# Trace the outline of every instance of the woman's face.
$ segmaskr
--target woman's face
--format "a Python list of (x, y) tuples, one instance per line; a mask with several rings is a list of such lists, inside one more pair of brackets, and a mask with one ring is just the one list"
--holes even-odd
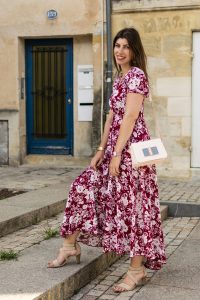
[(118, 38), (114, 46), (114, 56), (117, 64), (121, 66), (122, 68), (125, 67), (130, 67), (131, 64), (130, 63), (133, 57), (133, 54), (129, 46), (127, 39), (123, 38)]

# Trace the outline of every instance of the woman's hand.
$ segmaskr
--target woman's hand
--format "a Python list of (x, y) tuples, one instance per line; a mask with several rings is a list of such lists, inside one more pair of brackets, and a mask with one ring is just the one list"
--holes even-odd
[(101, 163), (103, 159), (104, 153), (104, 151), (97, 151), (97, 152), (94, 157), (93, 157), (91, 161), (90, 166), (91, 167), (95, 170), (97, 170), (97, 168)]
[(120, 172), (119, 168), (121, 160), (121, 156), (115, 156), (117, 157), (113, 157), (110, 162), (109, 169), (109, 171), (110, 175), (115, 176), (119, 176)]

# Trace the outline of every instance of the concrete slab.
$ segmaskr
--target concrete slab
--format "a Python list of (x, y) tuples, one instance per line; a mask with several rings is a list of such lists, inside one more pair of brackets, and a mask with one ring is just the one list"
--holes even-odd
[[(183, 289), (194, 290), (198, 293), (200, 298), (200, 251), (199, 252), (200, 246), (200, 240), (194, 240), (186, 239), (170, 258), (168, 259), (167, 264), (161, 271), (157, 272), (151, 281), (152, 284), (161, 286), (163, 285), (168, 286), (168, 288), (174, 287)], [(189, 299), (190, 297), (186, 298)]]
[(153, 300), (190, 300), (188, 299), (194, 300), (198, 300), (200, 299), (200, 295), (198, 294), (196, 290), (186, 289), (174, 287), (173, 286), (169, 288), (168, 286), (159, 286), (151, 284), (148, 284), (148, 285), (140, 290), (136, 293), (134, 295), (131, 299), (136, 300), (142, 300), (146, 299)]
[(68, 191), (70, 184), (71, 181), (68, 181), (68, 188), (66, 184), (52, 185), (48, 187), (32, 191), (9, 198), (0, 201), (0, 237), (20, 229), (36, 223), (42, 220), (50, 217), (59, 213), (64, 210), (65, 205)]
[(200, 217), (200, 207), (199, 203), (187, 203), (175, 202), (165, 201), (161, 201), (161, 204), (169, 206), (168, 207), (168, 216), (173, 217)]
[(81, 265), (74, 264), (75, 259), (72, 257), (68, 264), (61, 268), (53, 269), (49, 269), (46, 267), (47, 261), (55, 257), (59, 247), (61, 244), (61, 238), (54, 238), (50, 240), (41, 242), (41, 243), (23, 251), (22, 255), (15, 261), (0, 262), (0, 300), (27, 300), (38, 299), (42, 300), (51, 299), (68, 299), (71, 295), (97, 276), (118, 258), (117, 256), (111, 254), (107, 255), (103, 254), (101, 248), (97, 248), (81, 245), (82, 250)]
[(190, 299), (195, 300), (200, 299), (200, 241), (199, 236), (197, 233), (200, 228), (200, 224), (199, 223), (190, 235), (177, 249), (172, 256), (171, 255), (163, 269), (155, 273), (155, 275), (151, 278), (150, 282), (141, 289), (135, 293), (131, 299), (136, 300), (150, 299), (157, 300), (186, 300)]
[[(200, 224), (198, 224), (193, 230), (190, 235), (189, 235), (187, 239), (190, 240), (194, 240), (192, 239), (199, 240), (200, 240)], [(200, 252), (200, 249), (199, 250)]]
[(42, 166), (20, 166), (19, 168), (7, 167), (0, 167), (0, 188), (18, 189), (27, 190), (33, 190), (48, 186), (54, 184), (62, 183), (67, 183), (68, 179), (77, 177), (81, 173), (82, 169), (75, 167), (75, 168), (63, 166), (58, 167)]
[[(68, 193), (71, 184), (78, 172), (80, 174), (80, 169), (77, 169), (72, 172), (68, 172), (70, 169), (53, 169), (49, 168), (48, 171), (52, 176), (48, 182), (48, 178), (44, 179), (49, 183), (47, 187), (43, 187), (36, 190), (34, 190), (9, 198), (0, 201), (0, 237), (31, 225), (57, 214), (63, 211), (65, 206)], [(25, 183), (25, 173), (27, 172), (31, 173), (33, 178), (37, 178), (35, 172), (41, 175), (47, 173), (47, 169), (28, 169), (22, 170), (22, 167), (20, 171), (23, 175), (23, 186)], [(63, 173), (65, 174), (64, 183), (51, 184), (54, 179), (54, 175), (62, 174)], [(166, 207), (162, 209), (162, 216), (164, 220), (167, 215), (167, 209)], [(14, 169), (15, 177), (18, 171)], [(44, 186), (44, 180), (40, 183)], [(36, 181), (38, 187), (38, 178)], [(7, 170), (10, 172), (10, 169)]]
[[(47, 187), (32, 191), (12, 197), (5, 199), (0, 201), (0, 208), (3, 207), (9, 206), (20, 207), (23, 211), (23, 208), (33, 208), (33, 209), (41, 207), (48, 204), (48, 205), (60, 200), (66, 199), (69, 188), (66, 187), (70, 184), (70, 182), (67, 186), (65, 182), (62, 184), (52, 185)], [(1, 221), (1, 217), (0, 215), (0, 219)]]

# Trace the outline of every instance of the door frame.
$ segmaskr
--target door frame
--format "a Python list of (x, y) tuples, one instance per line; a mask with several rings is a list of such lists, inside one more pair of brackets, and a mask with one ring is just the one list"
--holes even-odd
[[(74, 147), (73, 143), (74, 139), (73, 136), (74, 132), (73, 103), (73, 38), (54, 39), (29, 39), (25, 40), (25, 66), (26, 74), (25, 72), (26, 84), (26, 115), (27, 149), (27, 154), (62, 154), (73, 155), (73, 151)], [(63, 147), (63, 141), (55, 140), (52, 139), (36, 141), (32, 138), (33, 122), (33, 108), (32, 110), (33, 99), (31, 94), (32, 84), (32, 55), (31, 50), (34, 45), (42, 46), (55, 45), (67, 45), (66, 68), (66, 92), (67, 90), (66, 100), (70, 98), (71, 100), (71, 105), (66, 105), (66, 129), (68, 130), (69, 136), (68, 141), (66, 137), (66, 143)], [(52, 146), (49, 146), (50, 142)]]
[[(199, 46), (200, 38), (200, 31), (195, 31), (193, 32), (192, 33), (192, 50), (194, 54), (194, 56), (192, 62), (192, 109), (191, 126), (192, 124), (191, 133), (191, 167), (194, 168), (199, 168), (200, 166), (200, 149), (199, 145), (200, 133), (199, 129), (200, 125), (200, 87), (197, 78), (199, 78), (200, 72), (200, 44)], [(198, 35), (198, 40), (194, 37)]]

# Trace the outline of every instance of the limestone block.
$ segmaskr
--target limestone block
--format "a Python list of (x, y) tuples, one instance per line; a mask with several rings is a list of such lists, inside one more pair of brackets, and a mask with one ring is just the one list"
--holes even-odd
[(168, 100), (167, 110), (168, 116), (185, 116), (189, 117), (191, 114), (191, 101), (190, 97), (169, 97)]
[(181, 135), (181, 127), (182, 129), (181, 124), (182, 126), (181, 122), (181, 118), (170, 118), (169, 127), (169, 135), (172, 136), (176, 136), (176, 137)]
[(166, 77), (164, 78), (158, 78), (156, 82), (156, 92), (157, 96), (166, 96), (171, 97), (169, 96), (176, 97), (190, 97), (191, 95), (191, 78), (189, 77)]
[(163, 176), (161, 177), (178, 178), (189, 178), (191, 176), (190, 169), (186, 169), (185, 167), (181, 169), (173, 169), (173, 167), (172, 166), (168, 168), (164, 167), (166, 166), (161, 165), (161, 167), (160, 165), (158, 169), (157, 167), (157, 171), (158, 177), (159, 177)]
[(181, 135), (184, 136), (191, 136), (191, 118), (189, 117), (182, 117), (181, 126)]
[(156, 120), (158, 128), (159, 128), (160, 132), (160, 133), (162, 137), (167, 136), (170, 134), (170, 124), (169, 119), (170, 118), (166, 117), (159, 118), (159, 116), (157, 113), (157, 120)]
[(4, 120), (0, 120), (0, 164), (8, 164), (8, 122)]
[(166, 116), (159, 117), (161, 116), (158, 114), (157, 113), (156, 123), (155, 122), (154, 120), (148, 120), (147, 118), (147, 123), (152, 137), (154, 136), (158, 136), (158, 133), (156, 132), (156, 124), (157, 124), (160, 134), (163, 138), (171, 136), (171, 137), (175, 137), (179, 138), (181, 135), (181, 125), (182, 125), (180, 117), (176, 118), (177, 117), (170, 118)]
[(188, 137), (183, 137), (167, 136), (169, 137), (164, 137), (163, 141), (165, 146), (168, 153), (169, 159), (170, 159), (175, 156), (190, 156), (190, 138)]
[[(165, 75), (164, 76), (168, 75), (168, 77), (171, 73), (171, 67), (169, 63), (166, 59), (167, 58), (162, 57), (158, 57), (150, 56), (148, 54), (148, 64), (149, 74), (151, 74), (151, 77), (154, 73), (156, 77)], [(147, 49), (147, 53), (149, 53), (149, 49)]]
[(161, 54), (161, 37), (157, 36), (152, 36), (154, 37), (146, 35), (145, 35), (143, 39), (143, 41), (146, 51), (147, 55), (150, 56), (148, 55), (156, 56)]
[(163, 38), (163, 52), (168, 54), (166, 55), (170, 56), (175, 54), (180, 51), (178, 50), (183, 48), (187, 49), (184, 51), (189, 51), (189, 47), (191, 43), (191, 36), (189, 35), (182, 35), (178, 34), (174, 35), (170, 34), (164, 37)]
[(150, 0), (152, 1), (146, 0), (140, 0), (136, 1), (130, 0), (113, 0), (113, 10), (116, 11), (130, 10), (137, 11), (145, 10), (150, 9), (159, 9), (159, 14), (161, 9), (165, 9), (170, 7), (170, 10), (175, 9), (177, 10), (180, 5), (181, 8), (184, 4), (185, 8), (186, 6), (191, 7), (197, 5), (199, 5), (199, 0), (173, 0), (175, 1), (164, 0), (160, 1), (156, 0)]
[(175, 170), (178, 169), (189, 169), (190, 167), (190, 156), (174, 156), (171, 158), (173, 167)]

